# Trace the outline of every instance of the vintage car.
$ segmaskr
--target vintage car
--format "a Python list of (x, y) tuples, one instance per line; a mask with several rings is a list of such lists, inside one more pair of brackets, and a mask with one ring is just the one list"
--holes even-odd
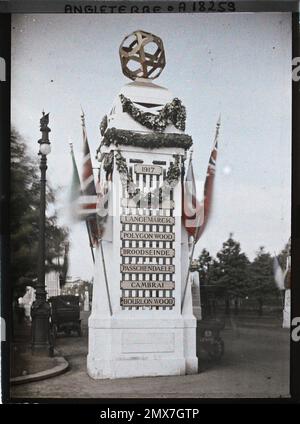
[(220, 360), (224, 354), (224, 342), (220, 335), (220, 331), (225, 327), (221, 320), (217, 319), (213, 320), (206, 320), (198, 321), (197, 326), (197, 332), (200, 349), (204, 351), (208, 354), (209, 358), (213, 360)]
[(211, 360), (220, 360), (224, 354), (224, 341), (222, 340), (221, 333), (225, 326), (225, 320), (218, 307), (218, 300), (225, 297), (225, 293), (221, 286), (207, 285), (201, 285), (201, 298), (202, 320), (197, 321), (197, 333), (198, 343), (200, 350), (205, 351)]
[(49, 302), (51, 306), (51, 318), (50, 316), (52, 334), (53, 334), (54, 339), (57, 335), (57, 333), (63, 332), (67, 335), (70, 335), (73, 330), (81, 337), (81, 328), (80, 309), (79, 300), (78, 296), (70, 295), (61, 295), (59, 296), (54, 296), (49, 299)]

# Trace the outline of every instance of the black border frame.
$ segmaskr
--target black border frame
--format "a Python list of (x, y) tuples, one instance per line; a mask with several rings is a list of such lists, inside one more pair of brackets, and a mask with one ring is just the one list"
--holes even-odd
[(10, 77), (11, 69), (11, 14), (0, 14), (0, 57), (4, 58), (6, 65), (6, 82), (0, 82), (0, 197), (1, 201), (0, 220), (0, 271), (1, 283), (0, 287), (1, 291), (1, 314), (6, 323), (6, 341), (1, 342), (1, 366), (2, 396), (3, 402), (8, 400), (9, 396), (10, 354), (10, 332), (12, 328), (11, 322), (12, 312), (10, 307), (11, 303), (10, 277), (9, 273), (10, 255), (10, 221), (9, 217), (10, 189), (10, 140), (11, 106), (11, 81)]
[[(300, 137), (300, 81), (293, 81), (292, 84), (292, 202), (291, 221), (292, 225), (291, 246), (292, 261), (291, 276), (291, 318), (300, 317), (300, 226)], [(300, 401), (300, 341), (296, 342), (291, 339), (290, 364), (290, 391), (292, 397)], [(300, 57), (300, 27), (299, 23), (300, 13), (292, 13), (292, 58)]]

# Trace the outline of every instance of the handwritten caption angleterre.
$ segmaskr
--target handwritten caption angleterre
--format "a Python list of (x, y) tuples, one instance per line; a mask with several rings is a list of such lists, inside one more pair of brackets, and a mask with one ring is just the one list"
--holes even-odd
[(215, 1), (200, 1), (198, 2), (172, 2), (168, 3), (156, 2), (152, 2), (135, 5), (131, 2), (128, 4), (121, 3), (117, 4), (113, 3), (102, 3), (90, 5), (88, 4), (66, 4), (64, 9), (65, 13), (98, 13), (102, 14), (117, 13), (167, 13), (165, 12), (174, 13), (202, 13), (225, 12), (235, 12), (236, 10), (235, 2)]

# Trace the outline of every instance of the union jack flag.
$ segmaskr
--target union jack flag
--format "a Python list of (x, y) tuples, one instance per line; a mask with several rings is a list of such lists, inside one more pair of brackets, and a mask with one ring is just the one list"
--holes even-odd
[(190, 157), (188, 168), (186, 174), (185, 180), (182, 186), (182, 219), (186, 230), (189, 235), (195, 237), (198, 228), (201, 224), (202, 218), (201, 213), (202, 215), (203, 208), (201, 202), (198, 201), (196, 194), (196, 188), (194, 175), (192, 161), (192, 154)]
[(214, 185), (214, 181), (216, 169), (216, 164), (218, 148), (218, 140), (220, 124), (220, 117), (217, 123), (214, 144), (209, 160), (205, 182), (204, 187), (204, 196), (202, 204), (203, 204), (203, 219), (201, 224), (195, 236), (195, 242), (197, 242), (203, 233), (208, 221), (212, 205), (213, 189)]
[(208, 221), (210, 212), (211, 211), (213, 191), (214, 180), (216, 168), (217, 153), (218, 147), (218, 140), (220, 124), (220, 117), (216, 127), (216, 131), (213, 148), (210, 156), (205, 180), (203, 198), (200, 203), (197, 199), (194, 176), (190, 158), (189, 166), (183, 188), (182, 216), (184, 225), (189, 235), (194, 237), (194, 244), (198, 241), (203, 233)]

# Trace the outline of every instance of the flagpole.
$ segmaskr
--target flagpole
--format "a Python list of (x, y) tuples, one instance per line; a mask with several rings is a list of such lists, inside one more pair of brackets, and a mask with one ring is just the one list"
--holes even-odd
[(85, 115), (81, 104), (80, 103), (81, 113), (82, 126), (85, 126)]
[[(106, 269), (106, 267), (104, 255), (102, 243), (102, 239), (100, 238), (99, 240), (99, 244), (102, 262), (104, 275), (106, 288), (108, 299), (109, 307), (110, 311), (110, 315), (112, 315), (112, 308), (109, 290), (107, 274)], [(85, 120), (85, 115), (82, 107), (80, 104), (81, 108), (81, 112), (82, 127), (84, 135), (86, 135)], [(92, 254), (93, 258), (93, 262), (95, 263), (94, 253), (93, 248), (93, 246), (87, 220), (86, 221), (87, 229), (88, 231), (91, 249)], [(98, 221), (96, 217), (96, 223), (99, 230)]]
[(185, 282), (185, 286), (182, 300), (181, 307), (181, 312), (182, 312), (186, 295), (186, 294), (188, 283), (190, 272), (190, 270), (193, 258), (196, 241), (196, 238), (194, 238), (193, 242), (192, 249), (189, 260), (188, 270)]
[[(103, 248), (102, 241), (102, 232), (99, 231), (99, 220), (97, 219), (98, 234), (101, 234), (101, 238), (99, 240), (99, 244), (102, 262), (103, 269), (105, 282), (107, 295), (108, 299), (110, 313), (111, 317), (113, 314), (111, 300), (110, 296), (108, 280), (106, 266)], [(98, 178), (98, 182), (100, 177), (100, 172), (101, 166), (99, 169)]]
[[(186, 278), (185, 283), (184, 291), (181, 304), (181, 313), (183, 310), (183, 308), (187, 290), (189, 276), (190, 274), (190, 270), (193, 258), (195, 247), (195, 246), (197, 239), (198, 232), (200, 231), (200, 226), (198, 229), (198, 225), (197, 225), (196, 224), (197, 232), (196, 230), (196, 235), (194, 237), (191, 254), (190, 253), (188, 269)], [(220, 125), (221, 118), (221, 114), (218, 119), (216, 127), (216, 131), (214, 141), (214, 146), (216, 145), (218, 137)], [(192, 150), (190, 156), (190, 162), (192, 158)], [(198, 224), (198, 219), (199, 220), (201, 215), (200, 215), (196, 218), (198, 218), (197, 223)]]
[[(93, 249), (92, 242), (90, 234), (88, 227), (88, 224), (86, 219), (85, 221), (88, 234), (89, 240), (91, 251), (93, 262), (94, 264), (95, 262), (94, 252)], [(69, 142), (70, 149), (71, 155), (73, 159), (73, 161), (75, 161), (74, 157), (73, 144), (72, 142)], [(80, 185), (80, 180), (78, 182)], [(79, 180), (79, 176), (78, 174), (78, 178)], [(76, 167), (76, 164), (75, 165)]]
[[(85, 223), (86, 221), (86, 226), (88, 234), (90, 246), (93, 262), (94, 264), (95, 262), (95, 257), (94, 253), (92, 240), (88, 224), (88, 220), (86, 218)], [(81, 110), (81, 117), (83, 133), (85, 130), (85, 115), (82, 107), (80, 104)]]
[(94, 254), (93, 245), (89, 229), (88, 224), (87, 218), (85, 221), (88, 234), (90, 246), (93, 262), (95, 265), (95, 258)]
[(106, 289), (108, 298), (109, 307), (110, 311), (110, 315), (112, 316), (113, 315), (112, 311), (112, 307), (111, 302), (109, 290), (108, 281), (107, 275), (105, 262), (103, 248), (102, 243), (102, 239), (100, 238), (99, 242), (101, 255), (103, 268), (105, 280)]
[[(191, 261), (194, 253), (195, 243), (195, 237), (194, 237), (191, 254), (190, 254), (189, 258), (189, 262), (187, 276), (186, 275), (184, 290), (181, 305), (181, 312), (183, 309), (183, 307), (185, 299), (187, 288), (189, 276), (189, 270), (191, 265)], [(189, 163), (188, 167), (191, 165), (193, 149), (191, 148), (190, 152)], [(197, 226), (196, 227), (197, 229)]]

